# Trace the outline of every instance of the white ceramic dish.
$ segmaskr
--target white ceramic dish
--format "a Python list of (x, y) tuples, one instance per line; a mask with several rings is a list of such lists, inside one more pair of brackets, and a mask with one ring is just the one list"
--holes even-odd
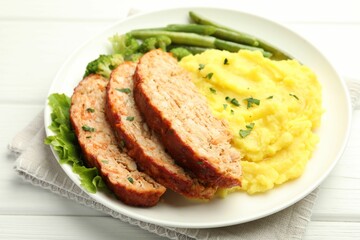
[[(169, 192), (157, 206), (148, 209), (131, 207), (123, 204), (114, 198), (103, 193), (89, 194), (92, 198), (106, 206), (123, 214), (136, 219), (156, 224), (175, 227), (204, 228), (227, 226), (246, 222), (264, 217), (279, 211), (299, 201), (313, 190), (323, 181), (333, 168), (343, 152), (349, 134), (351, 115), (349, 96), (343, 81), (333, 67), (315, 47), (299, 35), (281, 25), (264, 18), (246, 13), (232, 10), (204, 8), (180, 9), (170, 9), (136, 15), (113, 25), (100, 34), (91, 39), (73, 53), (58, 72), (49, 91), (49, 95), (55, 92), (64, 93), (71, 97), (74, 88), (82, 78), (87, 63), (103, 53), (109, 53), (111, 48), (108, 38), (116, 33), (124, 33), (132, 29), (163, 26), (169, 23), (186, 23), (188, 19), (188, 11), (192, 10), (223, 24), (253, 35), (283, 49), (301, 62), (314, 70), (323, 87), (323, 105), (326, 110), (322, 118), (322, 123), (318, 132), (321, 140), (309, 163), (303, 176), (298, 179), (285, 184), (267, 193), (251, 196), (241, 192), (234, 193), (223, 199), (216, 199), (208, 203), (191, 202), (174, 193)], [(78, 178), (68, 165), (61, 165), (65, 172), (76, 184), (80, 186)], [(46, 104), (45, 117), (45, 126), (50, 125), (50, 114), (51, 110)], [(47, 134), (52, 135), (51, 131), (47, 129)]]

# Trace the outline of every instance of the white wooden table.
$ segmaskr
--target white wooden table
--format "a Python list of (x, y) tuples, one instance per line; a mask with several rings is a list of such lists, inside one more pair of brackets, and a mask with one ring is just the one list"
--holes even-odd
[[(48, 89), (58, 69), (71, 52), (83, 42), (116, 21), (125, 17), (131, 8), (146, 11), (165, 7), (186, 6), (193, 5), (220, 6), (253, 12), (275, 20), (299, 32), (319, 47), (342, 74), (360, 79), (360, 2), (356, 0), (310, 1), (263, 0), (243, 1), (183, 1), (179, 2), (154, 0), (150, 1), (88, 0), (73, 1), (69, 0), (0, 0), (0, 155), (1, 159), (0, 178), (0, 239), (159, 239), (160, 237), (87, 208), (42, 189), (33, 186), (22, 181), (13, 171), (14, 157), (7, 151), (7, 145), (15, 134), (22, 128), (43, 108)], [(303, 239), (360, 239), (360, 110), (355, 110), (353, 117), (352, 133), (344, 155), (330, 175), (322, 184), (311, 221)]]

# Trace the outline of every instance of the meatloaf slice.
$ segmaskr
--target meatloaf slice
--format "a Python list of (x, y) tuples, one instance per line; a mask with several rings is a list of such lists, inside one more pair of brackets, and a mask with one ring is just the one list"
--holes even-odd
[(147, 175), (137, 170), (137, 165), (126, 153), (122, 153), (118, 147), (116, 139), (109, 124), (106, 120), (105, 113), (105, 105), (106, 87), (109, 81), (99, 75), (90, 75), (80, 82), (75, 89), (71, 100), (70, 117), (72, 126), (76, 134), (87, 164), (92, 167), (97, 167), (101, 175), (109, 187), (121, 201), (129, 205), (147, 207), (154, 206), (159, 200), (166, 189)]
[(200, 183), (196, 178), (193, 178), (179, 166), (175, 162), (166, 152), (157, 135), (152, 131), (150, 131), (140, 114), (135, 104), (133, 97), (133, 80), (132, 78), (136, 68), (136, 63), (130, 62), (125, 62), (112, 71), (111, 77), (107, 89), (107, 97), (106, 114), (110, 124), (113, 128), (120, 141), (124, 142), (127, 150), (128, 155), (132, 157), (137, 163), (140, 169), (156, 180), (158, 182), (168, 188), (189, 198), (206, 199), (212, 198), (216, 192), (216, 188), (212, 187), (206, 187)]
[(190, 75), (178, 64), (177, 60), (168, 53), (158, 50), (152, 50), (142, 56), (138, 64), (134, 77), (134, 95), (135, 101), (147, 124), (161, 136), (161, 140), (170, 154), (181, 166), (192, 171), (200, 180), (208, 182), (215, 186), (224, 187), (241, 186), (241, 170), (240, 161), (241, 157), (239, 152), (230, 145), (231, 135), (227, 128), (226, 123), (213, 116), (205, 98), (200, 94), (191, 80)]

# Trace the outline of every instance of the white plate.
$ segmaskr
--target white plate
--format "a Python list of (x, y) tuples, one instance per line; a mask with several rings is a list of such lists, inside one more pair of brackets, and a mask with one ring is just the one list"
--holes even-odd
[[(74, 88), (82, 78), (87, 63), (96, 58), (102, 53), (110, 53), (111, 49), (108, 38), (116, 33), (124, 33), (132, 29), (163, 26), (169, 23), (188, 23), (188, 11), (192, 10), (226, 25), (261, 38), (284, 50), (315, 71), (323, 87), (323, 105), (326, 110), (322, 118), (321, 126), (318, 132), (321, 140), (309, 163), (305, 172), (299, 179), (289, 182), (266, 193), (253, 196), (240, 192), (234, 193), (223, 199), (216, 199), (208, 203), (191, 202), (174, 193), (167, 193), (161, 202), (156, 206), (148, 209), (131, 207), (123, 204), (119, 201), (102, 193), (90, 194), (91, 197), (108, 207), (130, 217), (147, 222), (174, 227), (205, 228), (227, 226), (242, 223), (261, 218), (279, 211), (299, 201), (317, 187), (331, 171), (343, 152), (349, 133), (351, 114), (349, 95), (343, 81), (331, 65), (319, 51), (305, 39), (285, 27), (261, 17), (242, 12), (232, 10), (205, 8), (180, 9), (170, 9), (133, 16), (112, 26), (90, 40), (74, 52), (59, 71), (50, 89), (49, 94), (54, 92), (65, 93), (71, 97)], [(68, 165), (61, 165), (67, 174), (76, 184), (80, 185), (77, 175), (73, 173)], [(45, 126), (50, 125), (50, 109), (46, 104), (45, 117)], [(47, 134), (51, 136), (52, 132), (47, 129)]]

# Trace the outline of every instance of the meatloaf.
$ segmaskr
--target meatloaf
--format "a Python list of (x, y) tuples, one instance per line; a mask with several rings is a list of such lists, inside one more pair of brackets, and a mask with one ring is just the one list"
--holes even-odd
[(168, 53), (158, 50), (153, 50), (141, 56), (134, 75), (134, 99), (148, 126), (161, 136), (161, 140), (168, 152), (180, 165), (189, 170), (198, 177), (201, 181), (205, 181), (215, 186), (224, 187), (231, 187), (241, 185), (241, 169), (240, 162), (241, 156), (239, 152), (231, 146), (230, 142), (232, 137), (224, 122), (214, 117), (204, 97), (200, 94), (191, 80), (190, 74), (178, 64), (177, 60)]
[(82, 80), (75, 89), (71, 100), (70, 117), (72, 126), (75, 132), (88, 166), (97, 168), (108, 186), (120, 200), (129, 205), (147, 207), (154, 206), (159, 200), (166, 189), (146, 174), (138, 171), (136, 163), (125, 153), (121, 152), (111, 128), (106, 119), (105, 114), (105, 105), (106, 87), (109, 81), (99, 75), (90, 75)]
[(213, 197), (216, 191), (216, 187), (207, 187), (202, 184), (195, 178), (193, 178), (179, 166), (175, 162), (166, 152), (157, 135), (152, 131), (150, 131), (140, 114), (135, 104), (133, 97), (133, 77), (136, 67), (136, 63), (130, 62), (125, 62), (112, 71), (109, 83), (107, 87), (107, 95), (106, 114), (110, 123), (119, 139), (126, 147), (128, 155), (132, 157), (137, 163), (140, 169), (156, 180), (158, 182), (168, 188), (189, 198), (205, 199), (209, 199)]

